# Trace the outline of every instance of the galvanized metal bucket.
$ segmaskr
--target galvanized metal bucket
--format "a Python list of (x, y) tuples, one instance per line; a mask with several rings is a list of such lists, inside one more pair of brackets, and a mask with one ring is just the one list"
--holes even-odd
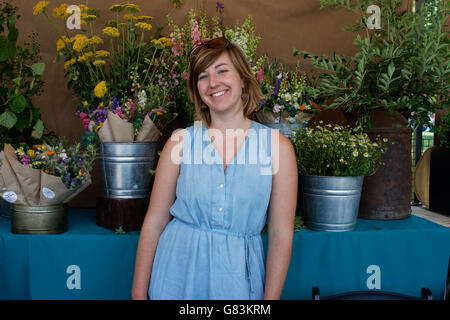
[(301, 183), (303, 191), (304, 221), (308, 228), (312, 230), (318, 231), (341, 232), (354, 230), (356, 225), (359, 205), (364, 176), (352, 177), (314, 176), (301, 174)]
[(115, 142), (105, 142), (100, 144), (100, 160), (103, 177), (104, 193), (106, 198), (129, 199), (133, 199), (149, 197), (151, 190), (153, 176), (149, 171), (154, 169), (157, 142), (133, 142), (129, 143)]
[(12, 208), (11, 229), (11, 233), (24, 234), (54, 234), (63, 233), (68, 230), (68, 224), (67, 205), (63, 204), (44, 206), (30, 206), (13, 204)]

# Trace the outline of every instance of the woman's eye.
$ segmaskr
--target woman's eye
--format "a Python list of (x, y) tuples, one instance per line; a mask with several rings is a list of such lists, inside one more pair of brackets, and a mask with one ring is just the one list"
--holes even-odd
[(206, 79), (207, 77), (207, 75), (200, 75), (198, 78), (198, 80)]
[(219, 73), (220, 74), (228, 72), (228, 70), (224, 69), (222, 70), (220, 70)]

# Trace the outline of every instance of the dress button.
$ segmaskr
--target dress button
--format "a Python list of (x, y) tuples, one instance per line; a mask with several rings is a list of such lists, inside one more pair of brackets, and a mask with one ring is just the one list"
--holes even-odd
[(224, 187), (224, 184), (220, 184), (219, 187), (222, 188)]
[(224, 209), (221, 207), (217, 209), (220, 211), (222, 211)]

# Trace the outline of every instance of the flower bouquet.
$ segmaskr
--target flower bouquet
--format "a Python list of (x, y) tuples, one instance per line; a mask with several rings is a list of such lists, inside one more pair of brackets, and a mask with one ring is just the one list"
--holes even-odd
[(181, 120), (185, 123), (192, 123), (195, 119), (195, 112), (193, 104), (191, 103), (185, 82), (188, 78), (187, 72), (189, 63), (189, 54), (194, 46), (210, 39), (224, 36), (231, 41), (238, 44), (243, 50), (250, 62), (256, 75), (256, 73), (263, 60), (257, 58), (256, 51), (257, 45), (260, 37), (255, 34), (255, 27), (252, 21), (252, 15), (248, 16), (241, 25), (238, 20), (233, 27), (224, 25), (222, 15), (224, 11), (223, 3), (217, 2), (217, 10), (219, 14), (210, 18), (206, 14), (206, 10), (203, 8), (199, 10), (191, 9), (189, 12), (189, 19), (185, 25), (179, 26), (174, 23), (170, 14), (167, 16), (170, 33), (171, 44), (169, 62), (172, 67), (157, 75), (160, 80), (170, 91), (175, 103), (176, 112), (180, 114)]
[(306, 73), (300, 69), (299, 64), (294, 69), (282, 64), (280, 60), (272, 60), (266, 59), (262, 67), (258, 71), (256, 77), (260, 84), (262, 91), (266, 98), (261, 103), (257, 110), (255, 117), (262, 122), (287, 123), (298, 123), (307, 122), (311, 114), (319, 109), (317, 104), (314, 100), (318, 95)]
[[(46, 11), (48, 5), (48, 1), (41, 1), (34, 7), (33, 14), (43, 14), (58, 35), (56, 46), (57, 52), (57, 60), (64, 58), (65, 62), (64, 67), (69, 86), (78, 98), (77, 113), (81, 120), (86, 131), (84, 143), (103, 142), (155, 141), (159, 138), (161, 129), (178, 114), (173, 112), (168, 90), (159, 84), (155, 75), (158, 70), (164, 67), (167, 60), (165, 47), (168, 43), (166, 38), (145, 39), (152, 27), (150, 23), (153, 17), (140, 14), (140, 8), (134, 4), (113, 5), (108, 9), (114, 17), (106, 22), (106, 26), (101, 31), (104, 38), (96, 34), (94, 21), (99, 17), (101, 11), (79, 4), (81, 25), (88, 27), (80, 33), (70, 36), (66, 26), (64, 35), (60, 33)], [(77, 14), (69, 11), (64, 4), (53, 10), (53, 18), (60, 18), (66, 24), (69, 14)], [(107, 51), (104, 47), (104, 42), (110, 43)]]
[(16, 204), (35, 206), (40, 206), (67, 203), (92, 183), (89, 172), (92, 170), (96, 155), (95, 145), (90, 145), (83, 149), (80, 144), (69, 145), (66, 140), (60, 140), (56, 145), (50, 146), (46, 144), (30, 146), (23, 142), (17, 150), (5, 143), (2, 155), (2, 165), (0, 171), (0, 181), (3, 185), (2, 196), (6, 201)]

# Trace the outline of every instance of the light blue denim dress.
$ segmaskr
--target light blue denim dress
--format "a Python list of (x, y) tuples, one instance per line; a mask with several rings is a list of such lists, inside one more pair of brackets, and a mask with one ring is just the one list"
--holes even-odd
[(272, 186), (271, 129), (253, 120), (247, 136), (234, 159), (224, 171), (221, 157), (212, 143), (205, 125), (196, 120), (195, 125), (187, 128), (183, 143), (183, 153), (176, 190), (176, 200), (169, 210), (173, 216), (160, 237), (154, 259), (148, 293), (150, 299), (223, 299), (263, 299), (264, 293), (265, 271), (264, 251), (260, 234), (265, 224)]

